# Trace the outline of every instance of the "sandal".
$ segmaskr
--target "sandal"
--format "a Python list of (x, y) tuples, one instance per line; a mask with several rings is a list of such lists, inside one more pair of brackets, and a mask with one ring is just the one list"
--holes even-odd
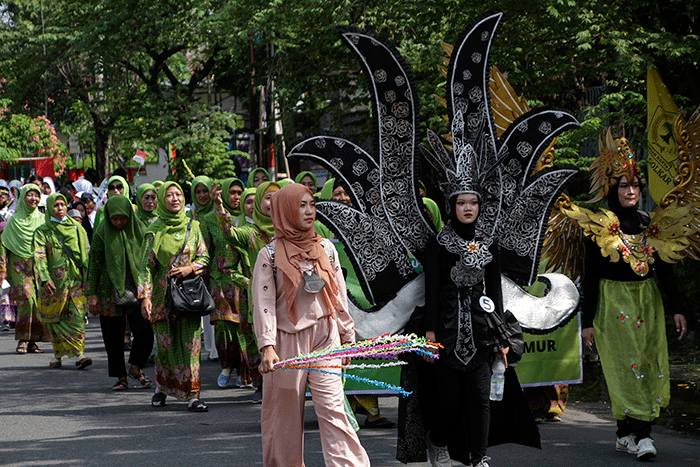
[(133, 374), (129, 371), (129, 377), (130, 377), (136, 381), (144, 388), (151, 388), (152, 386), (152, 381), (148, 378), (146, 377), (144, 373), (140, 371), (139, 373)]
[(166, 397), (167, 397), (165, 393), (160, 393), (160, 392), (153, 395), (151, 403), (152, 407), (162, 407), (166, 405), (165, 400), (166, 402)]
[(28, 342), (26, 341), (19, 341), (19, 342), (16, 348), (16, 353), (21, 354), (27, 354), (28, 350), (27, 351)]
[(208, 412), (208, 406), (204, 404), (198, 399), (194, 399), (189, 405), (188, 407), (188, 411), (195, 412)]
[(43, 352), (38, 346), (35, 342), (30, 342), (27, 350), (30, 353), (43, 353)]
[(126, 378), (121, 378), (117, 380), (117, 382), (113, 385), (112, 390), (115, 391), (122, 391), (128, 389), (128, 382)]
[(50, 368), (61, 368), (62, 366), (62, 361), (59, 359), (53, 359), (49, 364)]
[(92, 359), (89, 357), (84, 357), (75, 363), (76, 367), (78, 370), (82, 370), (89, 366), (93, 363)]

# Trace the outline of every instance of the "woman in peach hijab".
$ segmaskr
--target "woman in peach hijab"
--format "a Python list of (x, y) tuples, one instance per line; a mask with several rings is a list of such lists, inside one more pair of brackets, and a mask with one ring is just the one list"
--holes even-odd
[[(281, 360), (354, 341), (354, 324), (348, 312), (346, 288), (337, 253), (331, 242), (322, 238), (313, 229), (316, 213), (315, 200), (307, 187), (294, 183), (284, 187), (272, 197), (272, 219), (275, 230), (275, 239), (258, 254), (253, 276), (254, 326), (262, 359), (260, 367), (263, 377), (263, 398), (261, 420), (264, 466), (303, 466), (303, 439), (305, 388), (308, 382), (318, 420), (325, 466), (369, 466), (369, 459), (345, 414), (342, 382), (339, 376), (304, 370), (290, 370), (276, 371), (275, 364)], [(330, 361), (328, 365), (341, 365), (341, 361)]]

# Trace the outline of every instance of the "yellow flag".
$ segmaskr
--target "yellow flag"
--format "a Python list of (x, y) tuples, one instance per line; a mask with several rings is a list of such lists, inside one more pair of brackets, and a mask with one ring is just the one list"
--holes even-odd
[(647, 77), (647, 101), (648, 117), (647, 121), (648, 139), (649, 190), (654, 201), (658, 204), (662, 198), (673, 186), (672, 181), (677, 171), (677, 148), (673, 133), (673, 123), (678, 111), (677, 106), (655, 68), (649, 66)]

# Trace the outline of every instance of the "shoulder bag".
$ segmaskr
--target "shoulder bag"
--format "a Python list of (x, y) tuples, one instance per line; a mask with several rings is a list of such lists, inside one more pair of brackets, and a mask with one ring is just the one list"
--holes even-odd
[[(215, 306), (214, 300), (207, 289), (202, 276), (193, 273), (179, 280), (169, 276), (167, 280), (166, 299), (166, 304), (171, 315), (178, 318), (183, 317), (199, 317), (210, 314), (214, 310)], [(192, 219), (190, 219), (183, 245), (179, 251), (173, 264), (178, 265), (188, 240), (192, 224)]]

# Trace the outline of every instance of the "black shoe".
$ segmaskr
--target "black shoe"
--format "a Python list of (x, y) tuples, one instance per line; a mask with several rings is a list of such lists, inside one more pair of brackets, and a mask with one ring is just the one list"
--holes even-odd
[(257, 388), (251, 400), (252, 404), (261, 404), (262, 402), (262, 396), (263, 396), (262, 392), (262, 388), (260, 387), (261, 388)]

